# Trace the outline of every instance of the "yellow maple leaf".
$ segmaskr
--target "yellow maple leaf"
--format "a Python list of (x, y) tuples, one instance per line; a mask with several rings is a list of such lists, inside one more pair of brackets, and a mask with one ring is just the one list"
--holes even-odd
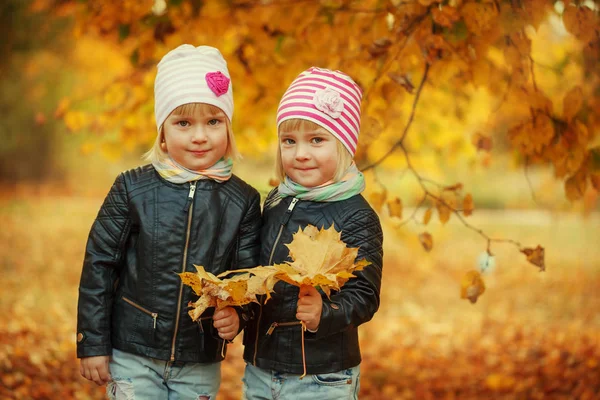
[(480, 295), (484, 293), (485, 289), (485, 285), (480, 273), (474, 270), (470, 270), (463, 277), (461, 283), (461, 298), (465, 299), (469, 299), (470, 303), (475, 303)]
[(309, 224), (304, 230), (300, 229), (293, 236), (292, 242), (286, 245), (293, 261), (282, 264), (277, 264), (273, 266), (279, 272), (274, 276), (278, 279), (299, 287), (305, 285), (320, 287), (329, 297), (331, 290), (339, 290), (350, 278), (354, 277), (353, 272), (361, 270), (370, 263), (364, 260), (355, 261), (358, 254), (358, 248), (349, 248), (341, 239), (341, 232), (336, 231), (333, 225), (327, 229), (323, 228), (319, 229)]
[[(258, 267), (246, 270), (228, 271), (218, 276), (207, 271), (201, 266), (195, 265), (197, 273), (187, 272), (179, 274), (184, 284), (191, 287), (196, 295), (200, 296), (197, 301), (189, 304), (192, 309), (189, 314), (195, 322), (204, 312), (208, 307), (215, 307), (219, 309), (229, 306), (239, 306), (257, 301), (256, 296), (265, 294), (268, 296), (273, 287), (275, 282), (268, 283), (269, 279), (278, 271), (271, 267)], [(232, 273), (239, 273), (229, 278), (221, 278)]]

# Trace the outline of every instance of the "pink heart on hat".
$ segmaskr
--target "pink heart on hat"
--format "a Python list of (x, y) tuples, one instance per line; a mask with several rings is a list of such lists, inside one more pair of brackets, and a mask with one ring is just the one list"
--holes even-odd
[(211, 72), (207, 73), (205, 78), (207, 83), (209, 87), (217, 97), (227, 93), (230, 83), (230, 79), (219, 71)]

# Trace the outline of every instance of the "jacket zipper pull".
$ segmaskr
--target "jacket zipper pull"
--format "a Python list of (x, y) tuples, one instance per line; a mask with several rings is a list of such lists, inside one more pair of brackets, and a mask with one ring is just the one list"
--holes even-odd
[(158, 313), (152, 313), (151, 315), (153, 318), (153, 329), (157, 329), (156, 328)]
[(191, 184), (190, 182), (190, 188), (187, 200), (184, 206), (183, 211), (187, 213), (193, 201), (196, 188), (196, 182), (192, 182)]
[(271, 335), (275, 329), (278, 325), (278, 323), (277, 322), (273, 322), (269, 328), (266, 333), (266, 335)]
[(292, 214), (292, 212), (296, 204), (299, 200), (298, 198), (293, 198), (285, 213), (284, 218), (283, 222), (282, 220), (282, 225), (286, 225), (288, 222)]

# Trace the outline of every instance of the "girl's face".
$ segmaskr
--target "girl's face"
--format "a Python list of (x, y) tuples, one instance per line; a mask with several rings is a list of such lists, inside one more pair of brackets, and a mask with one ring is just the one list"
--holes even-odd
[(194, 107), (190, 113), (184, 115), (173, 112), (165, 121), (163, 127), (164, 143), (163, 150), (175, 161), (186, 168), (195, 171), (205, 170), (213, 165), (225, 155), (228, 147), (227, 118), (223, 112), (213, 113), (209, 112), (208, 107)]
[(299, 184), (306, 187), (314, 187), (319, 186), (333, 179), (337, 169), (338, 153), (337, 139), (323, 128), (320, 127), (316, 129), (300, 129), (287, 132), (281, 132), (279, 140), (281, 154), (282, 166), (285, 173), (290, 179)]

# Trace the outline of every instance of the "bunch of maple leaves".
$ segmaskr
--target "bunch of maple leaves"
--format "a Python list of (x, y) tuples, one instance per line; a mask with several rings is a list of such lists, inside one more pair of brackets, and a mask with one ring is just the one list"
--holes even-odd
[[(190, 286), (199, 298), (195, 303), (191, 303), (189, 314), (195, 322), (209, 307), (222, 308), (228, 306), (238, 306), (257, 301), (257, 295), (266, 295), (267, 302), (276, 283), (280, 280), (299, 287), (304, 285), (318, 287), (329, 297), (332, 290), (339, 291), (347, 281), (355, 276), (353, 272), (361, 270), (370, 264), (367, 260), (356, 260), (359, 248), (348, 248), (341, 239), (341, 232), (336, 231), (333, 225), (327, 229), (309, 225), (304, 229), (300, 229), (293, 236), (293, 241), (287, 245), (292, 261), (270, 266), (260, 266), (250, 269), (228, 271), (218, 276), (206, 271), (202, 266), (196, 266), (197, 273), (185, 272), (179, 275), (184, 283)], [(228, 279), (224, 277), (231, 274), (236, 274)]]

